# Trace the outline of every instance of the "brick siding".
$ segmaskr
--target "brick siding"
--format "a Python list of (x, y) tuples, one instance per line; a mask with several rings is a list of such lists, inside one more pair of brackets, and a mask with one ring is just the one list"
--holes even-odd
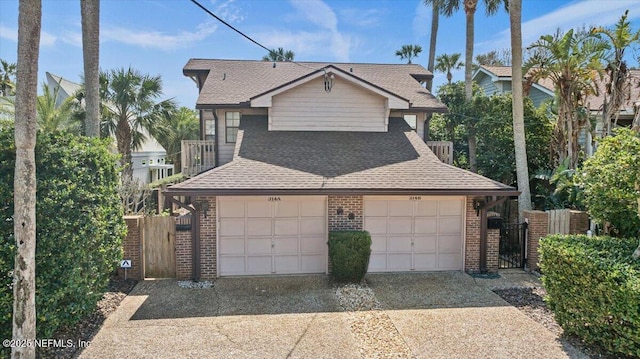
[(190, 230), (188, 231), (176, 231), (175, 245), (176, 247), (176, 275), (178, 279), (192, 279), (192, 231)]
[(589, 230), (589, 218), (587, 213), (583, 211), (579, 211), (571, 210), (570, 213), (570, 232), (568, 233), (575, 234), (586, 234), (587, 230)]
[(549, 213), (541, 211), (523, 211), (523, 217), (528, 221), (527, 250), (527, 270), (538, 270), (539, 266), (538, 261), (539, 261), (538, 250), (539, 240), (548, 234)]
[(208, 202), (208, 208), (206, 218), (203, 211), (199, 211), (200, 229), (200, 246), (201, 268), (201, 279), (215, 279), (217, 274), (216, 247), (216, 197), (198, 197), (195, 201), (204, 201)]
[[(334, 196), (328, 196), (328, 215), (329, 231), (350, 230), (363, 230), (363, 196), (359, 195), (338, 195)], [(354, 213), (354, 219), (349, 219), (348, 217), (350, 213)], [(339, 208), (342, 208), (342, 214), (337, 214)]]
[(499, 252), (500, 230), (498, 229), (487, 229), (487, 270), (490, 272), (494, 272), (498, 271), (499, 267)]
[(469, 272), (478, 271), (480, 270), (480, 228), (481, 224), (479, 215), (473, 207), (473, 197), (467, 197), (466, 202), (466, 220), (465, 257), (465, 271)]
[[(124, 254), (122, 259), (126, 259), (131, 260), (132, 267), (127, 270), (127, 278), (130, 278), (138, 280), (144, 280), (143, 258), (141, 257), (142, 249), (142, 245), (141, 240), (144, 220), (144, 216), (125, 216), (124, 218), (128, 229), (127, 234), (123, 242), (123, 246)], [(124, 279), (124, 269), (118, 268), (118, 275)]]

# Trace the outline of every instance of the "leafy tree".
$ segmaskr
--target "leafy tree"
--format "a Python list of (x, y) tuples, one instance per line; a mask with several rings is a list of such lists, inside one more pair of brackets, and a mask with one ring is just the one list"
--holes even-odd
[(181, 107), (175, 112), (163, 118), (159, 125), (153, 131), (154, 136), (162, 146), (166, 149), (169, 162), (174, 164), (176, 169), (181, 169), (181, 158), (180, 153), (182, 140), (195, 140), (199, 139), (199, 120), (196, 111), (185, 107)]
[(77, 107), (76, 99), (73, 97), (68, 97), (58, 106), (57, 102), (60, 87), (58, 85), (52, 90), (45, 82), (42, 86), (43, 94), (37, 97), (37, 122), (39, 130), (46, 133), (50, 133), (59, 130), (66, 130), (75, 133), (81, 133), (80, 124), (74, 116), (74, 112)]
[(92, 137), (100, 137), (100, 103), (99, 60), (99, 6), (100, 0), (84, 0), (80, 2), (82, 31), (84, 78), (86, 112), (85, 127), (85, 135)]
[(395, 54), (396, 56), (400, 57), (401, 61), (406, 59), (408, 64), (412, 64), (412, 59), (419, 56), (418, 55), (422, 52), (422, 47), (419, 45), (402, 45), (401, 49), (396, 51)]
[(1, 69), (0, 67), (0, 92), (1, 96), (11, 96), (15, 94), (15, 89), (16, 63), (10, 63), (0, 58)]
[(484, 54), (480, 54), (476, 56), (476, 62), (478, 65), (493, 66), (511, 66), (511, 53), (510, 49), (505, 49), (500, 51), (494, 50), (488, 52)]
[(605, 69), (608, 76), (606, 84), (603, 108), (602, 120), (606, 130), (606, 134), (609, 134), (611, 130), (611, 119), (614, 118), (616, 124), (619, 114), (619, 109), (629, 95), (630, 96), (629, 70), (626, 62), (624, 59), (625, 51), (635, 43), (640, 43), (640, 30), (634, 32), (631, 28), (631, 23), (627, 20), (628, 14), (628, 9), (621, 17), (614, 29), (599, 29), (595, 31), (604, 35), (609, 40), (612, 50), (608, 57), (608, 63)]
[(459, 60), (461, 55), (460, 53), (455, 53), (450, 55), (446, 54), (439, 55), (436, 60), (435, 69), (440, 72), (446, 73), (447, 78), (449, 86), (452, 82), (452, 75), (451, 71), (460, 69), (464, 64)]
[(122, 155), (121, 161), (123, 168), (123, 177), (130, 180), (133, 175), (131, 160), (131, 151), (140, 147), (146, 138), (143, 129), (149, 133), (153, 132), (153, 128), (176, 108), (173, 100), (158, 101), (162, 94), (162, 82), (160, 76), (144, 75), (137, 70), (121, 68), (107, 72), (102, 72), (100, 76), (102, 107), (102, 129), (103, 133), (116, 136), (118, 152)]
[(585, 191), (585, 201), (589, 214), (597, 221), (611, 226), (611, 234), (623, 237), (638, 237), (638, 230), (640, 226), (640, 135), (628, 129), (618, 129), (615, 136), (610, 136), (603, 139), (594, 155), (585, 161), (582, 171), (582, 181)]
[[(36, 106), (38, 65), (42, 12), (41, 0), (21, 0), (19, 4), (18, 25), (18, 43), (16, 75), (16, 83), (20, 84), (16, 87), (15, 112), (15, 157), (13, 187), (14, 207), (13, 221), (15, 244), (15, 262), (13, 278), (13, 312), (12, 339), (19, 341), (34, 341), (36, 337), (36, 190), (36, 171), (37, 165), (35, 156), (36, 134)], [(12, 348), (12, 356), (16, 358), (35, 358), (35, 348), (31, 346), (18, 346)]]
[(285, 51), (282, 47), (277, 48), (279, 49), (274, 49), (270, 50), (270, 52), (262, 58), (262, 61), (269, 61), (276, 62), (280, 61), (289, 62), (293, 61), (295, 56), (294, 52), (290, 50)]
[[(94, 310), (97, 302), (105, 291), (110, 277), (122, 256), (122, 241), (126, 232), (120, 200), (116, 190), (119, 180), (116, 156), (108, 150), (108, 139), (94, 139), (61, 132), (39, 133), (35, 149), (35, 166), (38, 172), (37, 181), (37, 195), (34, 199), (37, 220), (35, 258), (37, 264), (35, 305), (37, 309), (37, 338), (51, 338), (57, 328), (73, 324)], [(14, 165), (17, 154), (12, 127), (0, 128), (0, 337), (9, 338), (11, 334), (11, 284), (13, 279), (10, 273), (14, 266), (12, 259), (17, 250), (14, 227), (21, 224), (14, 220), (13, 182), (14, 178), (11, 169)], [(4, 357), (0, 348), (0, 357)]]
[(525, 63), (525, 73), (531, 74), (527, 81), (535, 82), (543, 78), (551, 80), (556, 88), (559, 107), (558, 119), (555, 128), (555, 137), (556, 163), (562, 163), (565, 158), (570, 158), (569, 168), (576, 168), (579, 158), (578, 136), (581, 129), (589, 124), (589, 112), (586, 107), (587, 97), (596, 93), (595, 80), (602, 68), (602, 60), (609, 46), (594, 29), (576, 32), (572, 29), (563, 34), (558, 31), (555, 35), (545, 35), (529, 47), (537, 51)]

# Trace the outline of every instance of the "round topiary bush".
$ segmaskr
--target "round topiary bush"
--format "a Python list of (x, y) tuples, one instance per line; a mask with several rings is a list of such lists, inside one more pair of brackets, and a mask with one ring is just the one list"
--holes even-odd
[(371, 237), (368, 231), (334, 231), (329, 233), (329, 239), (328, 243), (329, 251), (329, 256), (331, 263), (331, 277), (338, 282), (351, 282), (358, 283), (362, 281), (367, 272), (371, 250)]

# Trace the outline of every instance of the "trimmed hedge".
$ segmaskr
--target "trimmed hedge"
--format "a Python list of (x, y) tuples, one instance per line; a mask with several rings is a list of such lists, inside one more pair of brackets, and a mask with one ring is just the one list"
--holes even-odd
[[(36, 216), (37, 225), (36, 268), (36, 298), (37, 338), (50, 338), (58, 328), (73, 324), (93, 310), (106, 289), (110, 277), (122, 256), (122, 241), (126, 233), (121, 203), (117, 190), (118, 183), (117, 158), (109, 152), (106, 141), (60, 133), (45, 135), (39, 132), (36, 145), (37, 183)], [(15, 249), (15, 240), (13, 234), (13, 178), (15, 158), (15, 147), (12, 128), (2, 128), (0, 132), (0, 338), (12, 338), (12, 324), (13, 292), (12, 286)]]
[(632, 260), (631, 256), (638, 243), (638, 239), (629, 239), (606, 237), (589, 237), (582, 235), (551, 235), (540, 240), (540, 264), (543, 275), (542, 280), (548, 294), (546, 299), (558, 322), (566, 332), (577, 336), (587, 343), (598, 345), (613, 354), (640, 357), (640, 262)]
[(329, 255), (332, 265), (331, 275), (333, 279), (339, 282), (353, 282), (357, 283), (361, 282), (366, 274), (368, 267), (371, 250), (371, 237), (368, 231), (331, 231), (329, 235), (328, 248), (329, 246)]

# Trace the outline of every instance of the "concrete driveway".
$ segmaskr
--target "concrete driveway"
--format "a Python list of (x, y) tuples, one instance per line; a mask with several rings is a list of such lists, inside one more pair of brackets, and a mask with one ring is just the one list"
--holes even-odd
[[(338, 304), (335, 292), (325, 275), (307, 276), (235, 278), (223, 278), (216, 281), (212, 289), (181, 289), (174, 280), (143, 281), (138, 285), (107, 320), (80, 358), (126, 357), (133, 358), (353, 358), (374, 357), (461, 358), (584, 358), (582, 354), (570, 346), (564, 346), (555, 335), (523, 314), (469, 276), (460, 272), (367, 276), (367, 280), (382, 309), (368, 312), (344, 312)], [(386, 341), (395, 342), (388, 350)]]

